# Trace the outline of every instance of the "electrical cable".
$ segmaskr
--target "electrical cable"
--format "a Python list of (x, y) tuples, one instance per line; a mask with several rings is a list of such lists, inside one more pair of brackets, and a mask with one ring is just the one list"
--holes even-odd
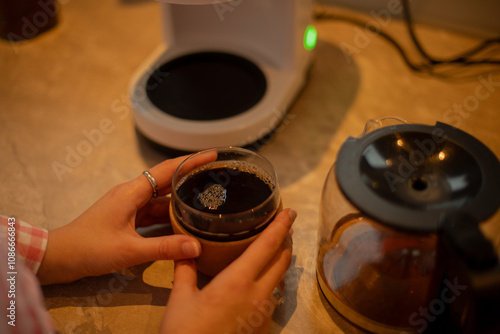
[(365, 21), (353, 17), (334, 14), (324, 12), (322, 13), (318, 13), (314, 16), (316, 20), (332, 20), (343, 21), (363, 27), (386, 39), (387, 41), (395, 47), (400, 54), (404, 62), (413, 70), (419, 72), (424, 72), (430, 67), (425, 64), (414, 64), (410, 59), (406, 52), (400, 44), (391, 36), (387, 33), (382, 30), (378, 30), (376, 29)]
[(443, 64), (458, 63), (464, 65), (487, 64), (500, 64), (500, 60), (489, 59), (473, 60), (469, 59), (469, 57), (473, 56), (490, 46), (494, 45), (496, 43), (500, 43), (500, 37), (485, 40), (477, 46), (469, 50), (462, 53), (462, 54), (450, 59), (437, 59), (429, 55), (424, 49), (416, 35), (413, 25), (413, 21), (408, 0), (401, 0), (406, 24), (411, 38), (415, 46), (422, 56), (433, 65)]
[(415, 33), (412, 16), (410, 12), (410, 8), (407, 0), (402, 0), (404, 20), (413, 43), (425, 61), (422, 63), (413, 63), (407, 53), (397, 40), (389, 34), (381, 29), (376, 29), (366, 21), (352, 17), (317, 11), (315, 15), (315, 19), (320, 20), (334, 20), (345, 21), (356, 25), (361, 26), (382, 37), (395, 47), (408, 67), (414, 71), (419, 72), (437, 74), (434, 69), (441, 65), (458, 65), (462, 66), (485, 65), (500, 65), (500, 60), (487, 58), (485, 59), (470, 59), (474, 56), (490, 47), (500, 44), (500, 37), (485, 40), (480, 44), (460, 54), (449, 59), (438, 59), (428, 54), (423, 47)]
[(359, 26), (364, 27), (377, 34), (384, 38), (394, 46), (400, 54), (404, 61), (412, 70), (417, 71), (423, 71), (422, 65), (414, 64), (409, 58), (405, 51), (399, 43), (391, 36), (385, 32), (381, 30), (377, 30), (366, 22), (352, 17), (340, 15), (323, 13), (318, 13), (315, 18), (318, 20), (332, 20), (345, 21)]

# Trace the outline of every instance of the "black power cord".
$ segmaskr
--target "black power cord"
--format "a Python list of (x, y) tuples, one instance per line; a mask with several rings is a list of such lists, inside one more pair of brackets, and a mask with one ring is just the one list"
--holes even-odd
[(417, 37), (413, 25), (413, 21), (408, 0), (401, 0), (402, 2), (404, 15), (408, 31), (415, 46), (423, 57), (432, 65), (447, 64), (456, 63), (464, 65), (470, 65), (489, 64), (500, 65), (500, 60), (490, 59), (485, 59), (475, 60), (469, 58), (493, 45), (500, 42), (500, 37), (485, 40), (477, 46), (459, 55), (449, 59), (437, 59), (429, 55), (424, 49)]
[(365, 28), (378, 35), (383, 38), (395, 47), (408, 67), (414, 71), (419, 72), (433, 74), (439, 74), (434, 70), (441, 65), (457, 65), (462, 66), (485, 65), (500, 65), (500, 60), (496, 59), (473, 59), (472, 57), (485, 50), (496, 45), (500, 44), (500, 37), (485, 40), (477, 46), (466, 51), (449, 59), (438, 59), (428, 54), (423, 47), (415, 33), (412, 16), (409, 8), (408, 0), (402, 0), (404, 19), (410, 36), (416, 48), (424, 59), (423, 63), (413, 63), (407, 53), (394, 37), (382, 30), (376, 28), (363, 20), (348, 16), (329, 13), (325, 11), (321, 12), (316, 11), (315, 19), (320, 20), (334, 20), (345, 21)]

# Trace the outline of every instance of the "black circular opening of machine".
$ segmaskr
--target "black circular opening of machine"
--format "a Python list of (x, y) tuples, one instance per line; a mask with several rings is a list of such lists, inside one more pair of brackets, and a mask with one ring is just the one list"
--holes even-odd
[(266, 88), (266, 80), (262, 71), (253, 63), (239, 56), (224, 53), (212, 52), (202, 52), (183, 56), (170, 61), (157, 68), (147, 80), (146, 91), (151, 102), (158, 108), (165, 113), (179, 118), (191, 120), (217, 120), (231, 117), (247, 111), (259, 102), (265, 94)]

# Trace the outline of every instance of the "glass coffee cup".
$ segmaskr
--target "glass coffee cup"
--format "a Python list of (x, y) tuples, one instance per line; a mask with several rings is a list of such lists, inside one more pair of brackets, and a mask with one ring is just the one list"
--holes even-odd
[(201, 242), (202, 253), (196, 260), (198, 270), (206, 275), (214, 276), (240, 255), (248, 246), (268, 225), (281, 208), (281, 200), (276, 172), (270, 162), (255, 152), (236, 147), (226, 147), (204, 150), (191, 156), (181, 163), (173, 176), (170, 216), (174, 233), (194, 236)]

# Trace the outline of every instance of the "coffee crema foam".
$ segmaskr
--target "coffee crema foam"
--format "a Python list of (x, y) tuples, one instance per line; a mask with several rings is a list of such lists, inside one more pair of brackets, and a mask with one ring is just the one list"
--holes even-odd
[(206, 208), (212, 210), (216, 210), (225, 203), (227, 195), (227, 191), (222, 185), (218, 184), (213, 184), (203, 192), (198, 194), (198, 198), (199, 202)]
[(180, 180), (176, 186), (176, 190), (178, 190), (186, 180), (197, 174), (211, 169), (220, 168), (229, 168), (235, 170), (239, 172), (245, 172), (253, 174), (265, 183), (272, 190), (274, 190), (276, 186), (276, 182), (271, 175), (256, 165), (245, 161), (215, 161), (202, 166), (191, 171)]

